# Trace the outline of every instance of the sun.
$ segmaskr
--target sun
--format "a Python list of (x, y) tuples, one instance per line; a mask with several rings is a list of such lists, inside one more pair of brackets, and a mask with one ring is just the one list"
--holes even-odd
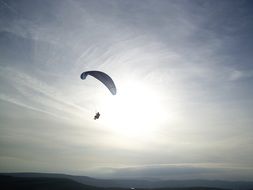
[(128, 81), (121, 84), (116, 96), (108, 96), (105, 98), (101, 99), (101, 108), (103, 116), (101, 122), (104, 122), (107, 128), (115, 133), (119, 134), (126, 137), (131, 137), (146, 138), (154, 133), (158, 126), (163, 122), (166, 117), (166, 113), (163, 105), (161, 100), (161, 96), (157, 90), (145, 83), (133, 81)]

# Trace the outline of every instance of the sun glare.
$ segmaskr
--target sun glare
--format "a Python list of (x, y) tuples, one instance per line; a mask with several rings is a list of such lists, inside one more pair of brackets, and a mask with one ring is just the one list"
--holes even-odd
[(121, 87), (118, 91), (117, 95), (108, 97), (102, 100), (103, 119), (110, 130), (123, 136), (130, 137), (146, 138), (154, 133), (155, 129), (163, 122), (165, 112), (162, 104), (160, 100), (162, 98), (157, 91), (149, 86), (145, 84), (136, 82), (129, 82), (127, 83), (121, 86)]

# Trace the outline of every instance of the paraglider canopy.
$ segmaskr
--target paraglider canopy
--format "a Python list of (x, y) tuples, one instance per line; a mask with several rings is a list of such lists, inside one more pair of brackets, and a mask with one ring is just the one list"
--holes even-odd
[(85, 71), (87, 72), (83, 72), (80, 77), (81, 77), (82, 81), (83, 80), (89, 75), (90, 75), (102, 82), (109, 90), (110, 91), (112, 95), (116, 95), (116, 91), (117, 92), (115, 84), (110, 76), (103, 72), (99, 71)]

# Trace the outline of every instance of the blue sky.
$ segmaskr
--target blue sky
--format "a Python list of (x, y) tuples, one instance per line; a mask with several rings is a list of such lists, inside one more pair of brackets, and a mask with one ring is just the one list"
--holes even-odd
[[(45, 0), (0, 0), (0, 144), (0, 172), (54, 172), (110, 178), (119, 177), (155, 177), (165, 179), (210, 179), (253, 180), (253, 157), (252, 153), (253, 119), (253, 66), (252, 62), (253, 36), (253, 6), (251, 1), (206, 1), (189, 0), (129, 1), (117, 0), (113, 1)], [(84, 81), (80, 79), (80, 73), (88, 70), (100, 70), (109, 74), (115, 82), (119, 93), (113, 97), (106, 88), (90, 76)], [(102, 117), (94, 122), (93, 117), (96, 111), (100, 111)]]

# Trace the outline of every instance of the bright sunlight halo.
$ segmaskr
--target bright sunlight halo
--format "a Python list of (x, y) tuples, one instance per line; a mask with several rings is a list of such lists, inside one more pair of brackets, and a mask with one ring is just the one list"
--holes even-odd
[(121, 86), (116, 96), (112, 96), (104, 98), (102, 103), (103, 117), (105, 120), (107, 127), (114, 132), (124, 136), (131, 137), (145, 138), (148, 136), (150, 136), (166, 117), (164, 108), (160, 100), (159, 92), (156, 91), (146, 84), (138, 82), (128, 82), (122, 85)]

